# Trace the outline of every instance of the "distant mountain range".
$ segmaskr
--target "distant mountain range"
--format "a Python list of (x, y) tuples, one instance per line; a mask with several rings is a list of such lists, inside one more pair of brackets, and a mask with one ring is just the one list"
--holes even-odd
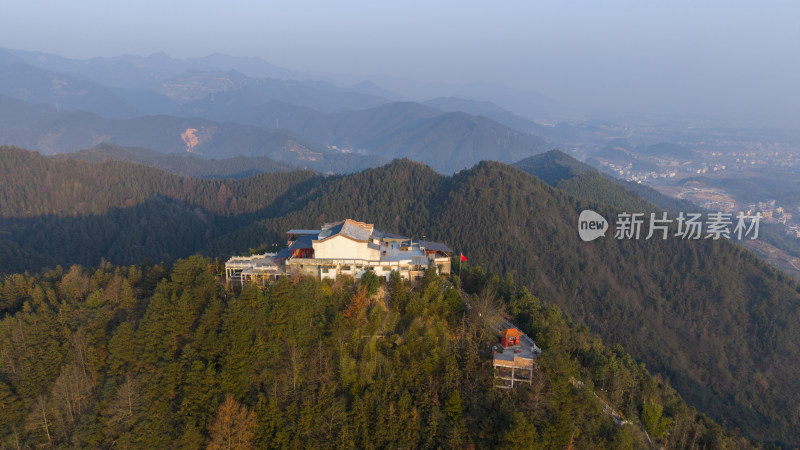
[(133, 55), (123, 55), (109, 58), (99, 57), (86, 60), (72, 59), (42, 52), (7, 49), (0, 50), (19, 61), (52, 71), (72, 74), (107, 86), (140, 89), (153, 89), (165, 81), (191, 70), (200, 71), (237, 71), (251, 77), (266, 78), (300, 79), (301, 73), (273, 65), (259, 58), (249, 57), (237, 57), (216, 53), (205, 57), (181, 59), (172, 58), (164, 53), (155, 53), (145, 57)]
[[(299, 74), (273, 66), (257, 58), (236, 58), (218, 54), (203, 58), (177, 60), (164, 54), (76, 60), (43, 53), (0, 49), (0, 96), (0, 104), (16, 116), (0, 128), (0, 142), (32, 148), (47, 154), (73, 152), (105, 142), (121, 146), (145, 148), (167, 153), (185, 151), (212, 158), (228, 158), (238, 156), (261, 156), (325, 172), (344, 172), (382, 163), (400, 156), (426, 162), (439, 171), (446, 173), (464, 169), (485, 158), (509, 163), (550, 148), (536, 133), (558, 138), (551, 127), (542, 126), (488, 102), (453, 98), (438, 98), (423, 104), (388, 100), (402, 97), (366, 80), (347, 88), (320, 81), (302, 81), (274, 78)], [(37, 105), (13, 103), (17, 101), (54, 106), (56, 111)], [(328, 153), (337, 156), (338, 161), (323, 156)]]
[[(484, 159), (512, 162), (547, 149), (548, 145), (538, 137), (509, 128), (490, 119), (459, 112), (446, 113), (417, 103), (391, 103), (365, 110), (327, 114), (305, 107), (274, 101), (248, 109), (224, 105), (213, 112), (198, 113), (201, 117), (149, 116), (115, 120), (80, 111), (66, 111), (0, 96), (0, 117), (6, 119), (0, 126), (0, 142), (40, 150), (46, 154), (75, 152), (106, 142), (122, 146), (141, 147), (165, 153), (189, 152), (211, 158), (228, 158), (236, 156), (261, 156), (324, 172), (347, 172), (383, 163), (393, 158), (406, 157), (425, 162), (441, 172), (455, 172)], [(235, 97), (247, 101), (248, 97), (237, 92), (220, 95), (227, 98)], [(223, 118), (228, 115), (228, 121), (211, 121), (201, 116)], [(218, 95), (202, 101), (217, 106)]]
[[(338, 86), (325, 81), (300, 80), (305, 75), (269, 64), (258, 58), (241, 58), (218, 54), (200, 58), (176, 59), (160, 52), (146, 57), (130, 55), (79, 60), (38, 52), (0, 49), (0, 94), (30, 103), (52, 105), (57, 111), (86, 112), (96, 115), (53, 116), (51, 112), (40, 118), (30, 114), (40, 107), (17, 104), (12, 111), (20, 115), (0, 128), (0, 142), (34, 148), (46, 154), (70, 152), (89, 148), (104, 142), (127, 147), (140, 147), (167, 153), (188, 150), (206, 157), (264, 156), (290, 164), (326, 172), (346, 172), (379, 164), (400, 156), (426, 162), (440, 172), (452, 173), (485, 159), (510, 163), (567, 143), (603, 138), (590, 124), (541, 125), (486, 100), (474, 100), (484, 89), (495, 93), (498, 99), (514, 99), (513, 91), (499, 85), (476, 85), (474, 95), (464, 86), (465, 97), (438, 97), (419, 103), (400, 101), (404, 97), (367, 79), (349, 86)], [(629, 150), (649, 154), (683, 154), (680, 147), (663, 144)], [(531, 92), (525, 101), (547, 104), (547, 99)], [(644, 158), (634, 158), (635, 168), (646, 168)], [(327, 153), (338, 156), (338, 162), (318, 156)], [(114, 124), (97, 119), (115, 119)], [(186, 121), (191, 118), (210, 122)]]
[(326, 152), (313, 144), (305, 143), (281, 130), (273, 130), (231, 123), (223, 124), (199, 118), (185, 118), (165, 116), (145, 116), (122, 120), (108, 119), (89, 113), (77, 111), (58, 111), (45, 106), (33, 105), (0, 96), (0, 117), (9, 118), (0, 128), (3, 140), (11, 144), (28, 146), (49, 154), (70, 152), (91, 147), (103, 142), (146, 148), (165, 153), (178, 152), (189, 152), (208, 157), (255, 156), (269, 156), (279, 160), (311, 163), (324, 159)]
[(69, 75), (53, 72), (7, 58), (0, 58), (0, 93), (14, 98), (31, 102), (51, 104), (65, 110), (79, 110), (92, 112), (111, 118), (129, 118), (140, 114), (138, 110), (110, 89), (85, 80), (79, 79)]
[[(386, 158), (406, 157), (427, 163), (441, 172), (453, 172), (467, 167), (483, 159), (490, 159), (511, 162), (547, 149), (549, 145), (538, 137), (508, 127), (488, 118), (459, 112), (445, 112), (419, 103), (407, 102), (390, 103), (366, 110), (341, 112), (326, 115), (312, 109), (280, 102), (269, 102), (248, 110), (244, 108), (225, 108), (223, 114), (231, 113), (229, 120), (268, 127), (274, 126), (291, 131), (311, 142), (323, 143), (328, 147), (335, 147), (341, 151), (346, 151), (379, 155)], [(202, 115), (216, 116), (207, 110)], [(217, 120), (223, 120), (224, 116), (216, 115)]]
[(164, 81), (155, 91), (168, 97), (180, 105), (182, 114), (196, 115), (207, 106), (229, 105), (235, 101), (237, 107), (253, 107), (265, 102), (277, 100), (301, 106), (309, 107), (324, 112), (332, 112), (364, 109), (374, 107), (389, 102), (385, 98), (336, 87), (323, 83), (309, 83), (292, 80), (265, 78), (255, 79), (235, 71), (216, 71), (212, 72), (191, 70)]

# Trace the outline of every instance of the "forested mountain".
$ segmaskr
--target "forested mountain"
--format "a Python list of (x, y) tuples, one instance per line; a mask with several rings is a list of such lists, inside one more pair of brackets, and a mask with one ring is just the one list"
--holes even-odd
[[(800, 417), (794, 412), (800, 401), (797, 373), (800, 368), (800, 296), (797, 284), (736, 245), (724, 241), (642, 240), (614, 240), (612, 227), (606, 237), (593, 242), (581, 242), (575, 229), (579, 211), (589, 208), (611, 218), (622, 210), (589, 198), (628, 199), (637, 197), (612, 189), (573, 196), (511, 166), (486, 162), (447, 178), (420, 164), (405, 161), (347, 176), (323, 177), (289, 174), (267, 174), (244, 180), (165, 180), (165, 186), (192, 185), (194, 189), (171, 194), (154, 182), (150, 191), (138, 187), (142, 179), (172, 177), (150, 169), (88, 202), (71, 193), (72, 179), (104, 180), (117, 165), (131, 171), (124, 163), (87, 164), (70, 161), (52, 161), (17, 150), (16, 159), (5, 164), (9, 174), (21, 171), (20, 165), (32, 165), (29, 176), (19, 179), (4, 196), (14, 201), (12, 209), (35, 217), (6, 219), (1, 244), (21, 254), (27, 252), (66, 265), (77, 262), (96, 266), (102, 257), (119, 264), (138, 263), (143, 257), (167, 261), (198, 251), (212, 256), (243, 252), (263, 244), (281, 244), (288, 228), (315, 228), (323, 222), (349, 217), (374, 223), (380, 229), (443, 241), (475, 262), (494, 271), (509, 273), (537, 296), (555, 304), (609, 342), (622, 345), (700, 410), (758, 440), (798, 445)], [(37, 182), (48, 179), (48, 164), (58, 168), (69, 190), (36, 189)], [(13, 271), (38, 270), (40, 259), (11, 257)], [(152, 192), (149, 200), (127, 209), (123, 201), (134, 192)], [(277, 183), (281, 179), (281, 189), (254, 192), (245, 185)], [(174, 230), (151, 218), (164, 214), (183, 226)], [(75, 212), (94, 210), (96, 204), (108, 206), (91, 216)], [(194, 236), (190, 246), (168, 247)], [(104, 249), (95, 244), (99, 236), (108, 244)], [(182, 221), (181, 211), (198, 219)], [(61, 251), (63, 244), (80, 251)], [(649, 205), (639, 198), (637, 208)], [(120, 249), (113, 258), (108, 249)]]
[[(676, 448), (751, 447), (750, 442), (732, 436), (694, 410), (617, 346), (611, 350), (592, 334), (508, 279), (468, 269), (463, 274), (466, 297), (431, 271), (413, 291), (398, 276), (380, 288), (369, 276), (357, 283), (344, 277), (335, 282), (282, 278), (268, 288), (223, 289), (216, 279), (221, 266), (194, 256), (171, 267), (143, 266), (58, 269), (38, 276), (14, 275), (1, 279), (0, 306), (7, 314), (0, 320), (0, 395), (4, 408), (0, 420), (0, 444), (10, 447), (60, 446), (77, 447), (196, 448), (468, 447), (519, 448), (535, 444), (547, 448), (647, 448), (650, 441)], [(511, 392), (493, 389), (490, 345), (497, 339), (487, 320), (503, 315), (507, 310), (545, 349), (532, 384)], [(623, 413), (629, 424), (618, 427), (603, 409), (601, 398)]]
[(655, 207), (676, 214), (680, 212), (702, 212), (700, 208), (688, 201), (669, 197), (646, 185), (618, 179), (602, 174), (595, 168), (579, 161), (559, 150), (553, 150), (524, 159), (512, 165), (574, 196), (589, 201), (606, 204), (621, 209), (649, 211)]
[(242, 156), (219, 160), (208, 159), (187, 153), (172, 153), (166, 154), (147, 149), (130, 147), (122, 147), (109, 144), (100, 144), (92, 148), (73, 153), (54, 155), (53, 158), (81, 160), (91, 162), (114, 161), (124, 161), (157, 168), (180, 176), (200, 178), (243, 178), (261, 173), (282, 172), (298, 169), (287, 163), (277, 161), (267, 157), (248, 157)]
[(532, 156), (519, 161), (512, 165), (542, 180), (551, 185), (555, 186), (560, 182), (565, 181), (588, 172), (598, 172), (595, 168), (576, 160), (565, 153), (558, 150), (552, 150), (547, 152)]
[(191, 254), (204, 247), (208, 241), (269, 214), (270, 208), (278, 208), (284, 200), (280, 199), (291, 189), (311, 189), (320, 178), (310, 171), (266, 174), (239, 180), (208, 180), (183, 178), (152, 168), (116, 161), (93, 164), (74, 160), (53, 160), (25, 150), (0, 147), (0, 172), (4, 181), (0, 186), (0, 271), (8, 272), (30, 270), (75, 262), (95, 265), (101, 257), (113, 261), (168, 261)]
[[(572, 195), (591, 201), (612, 205), (621, 210), (636, 211), (651, 210), (655, 206), (676, 216), (680, 213), (706, 213), (710, 212), (688, 201), (667, 196), (646, 185), (617, 179), (599, 173), (596, 169), (584, 164), (557, 150), (553, 150), (515, 163), (515, 166), (546, 181), (550, 184)], [(759, 239), (755, 241), (745, 239), (738, 243), (753, 251), (772, 265), (799, 280), (800, 272), (791, 262), (786, 255), (800, 257), (800, 243), (787, 235), (782, 227), (775, 224), (761, 223), (759, 233)], [(753, 183), (746, 180), (742, 184), (749, 185), (755, 190), (760, 189)], [(782, 250), (776, 256), (772, 246)], [(765, 179), (761, 186), (770, 182)], [(762, 247), (761, 243), (769, 244)]]

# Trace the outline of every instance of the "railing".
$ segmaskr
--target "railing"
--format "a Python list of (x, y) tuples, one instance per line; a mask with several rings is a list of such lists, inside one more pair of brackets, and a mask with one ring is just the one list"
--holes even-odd
[(227, 264), (231, 264), (241, 262), (251, 262), (255, 260), (266, 259), (271, 258), (277, 256), (277, 253), (263, 253), (265, 254), (246, 256), (233, 256), (228, 260)]
[(288, 263), (297, 264), (324, 265), (328, 264), (333, 265), (357, 265), (374, 267), (385, 266), (392, 266), (409, 265), (409, 264), (396, 261), (369, 260), (357, 258), (348, 259), (346, 258), (292, 258), (286, 261)]

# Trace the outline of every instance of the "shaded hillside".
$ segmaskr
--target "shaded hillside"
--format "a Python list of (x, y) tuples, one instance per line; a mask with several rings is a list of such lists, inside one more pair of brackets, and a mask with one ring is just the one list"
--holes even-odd
[(625, 181), (601, 173), (595, 168), (579, 161), (559, 150), (553, 150), (516, 162), (514, 166), (545, 181), (552, 186), (564, 191), (571, 195), (591, 202), (604, 203), (622, 210), (637, 211), (652, 211), (655, 206), (676, 215), (680, 212), (696, 212), (701, 210), (689, 201), (669, 197), (644, 184)]
[(6, 181), (0, 184), (0, 251), (0, 272), (20, 271), (78, 263), (93, 265), (104, 259), (114, 262), (169, 261), (194, 253), (207, 244), (208, 240), (226, 234), (261, 217), (269, 217), (268, 207), (278, 208), (282, 203), (281, 197), (293, 189), (305, 190), (312, 188), (318, 176), (309, 171), (267, 174), (240, 180), (204, 180), (178, 177), (153, 168), (116, 161), (94, 163), (72, 160), (54, 160), (22, 150), (0, 146), (0, 176)]
[(277, 161), (266, 157), (247, 157), (243, 156), (219, 160), (212, 160), (185, 153), (180, 154), (174, 153), (166, 154), (142, 148), (122, 147), (109, 144), (101, 144), (92, 148), (69, 154), (54, 155), (54, 158), (65, 159), (73, 159), (91, 162), (114, 161), (124, 161), (157, 168), (167, 172), (186, 177), (205, 178), (243, 178), (261, 173), (280, 172), (285, 172), (298, 169), (286, 163)]
[(552, 150), (547, 152), (532, 156), (519, 161), (512, 165), (542, 180), (551, 185), (556, 186), (559, 182), (564, 181), (588, 172), (596, 172), (596, 169), (578, 161), (566, 154), (558, 150)]
[(68, 216), (99, 215), (115, 207), (129, 207), (159, 196), (202, 208), (218, 214), (235, 215), (254, 212), (271, 204), (291, 187), (299, 183), (319, 177), (310, 171), (263, 174), (240, 180), (196, 179), (176, 176), (157, 169), (119, 161), (108, 161), (97, 163), (73, 160), (60, 160), (43, 157), (37, 153), (11, 147), (0, 147), (0, 174), (5, 181), (0, 187), (0, 210), (5, 218), (31, 218), (44, 215)]
[[(380, 229), (442, 241), (480, 265), (510, 274), (539, 297), (555, 303), (611, 343), (620, 344), (681, 393), (694, 406), (751, 437), (769, 442), (800, 444), (798, 415), (785, 414), (800, 404), (800, 386), (796, 374), (800, 367), (800, 295), (794, 282), (736, 245), (723, 241), (642, 240), (634, 241), (612, 239), (614, 231), (594, 242), (581, 242), (576, 231), (578, 212), (589, 207), (610, 218), (622, 211), (604, 204), (574, 197), (508, 165), (486, 162), (451, 177), (440, 176), (429, 168), (409, 161), (397, 161), (389, 165), (347, 176), (311, 178), (286, 190), (274, 200), (266, 198), (254, 216), (234, 216), (205, 242), (202, 252), (212, 255), (246, 252), (248, 248), (282, 243), (289, 228), (316, 228), (323, 222), (349, 217), (374, 223)], [(1, 241), (41, 255), (58, 246), (46, 240), (25, 239), (26, 231), (15, 230)], [(53, 192), (34, 189), (33, 178), (13, 189), (28, 204), (50, 204)], [(50, 219), (48, 227), (80, 227), (75, 217)], [(91, 233), (73, 232), (73, 240), (90, 244)], [(132, 228), (146, 234), (154, 226), (142, 220)], [(110, 211), (97, 218), (114, 224), (117, 220)], [(179, 241), (184, 231), (168, 234), (159, 237)], [(107, 170), (97, 165), (84, 167), (84, 171)], [(291, 175), (270, 174), (252, 180)]]

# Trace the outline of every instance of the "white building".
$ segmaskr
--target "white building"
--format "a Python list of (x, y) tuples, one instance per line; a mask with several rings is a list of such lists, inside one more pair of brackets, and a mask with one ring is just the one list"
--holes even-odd
[(375, 230), (373, 225), (347, 219), (339, 222), (324, 224), (320, 230), (306, 230), (294, 229), (287, 232), (287, 248), (271, 257), (272, 263), (255, 258), (257, 262), (250, 267), (244, 257), (234, 257), (226, 263), (226, 275), (229, 280), (249, 281), (261, 278), (256, 273), (260, 270), (268, 278), (284, 274), (299, 273), (333, 279), (340, 275), (347, 275), (359, 278), (367, 271), (372, 271), (378, 276), (388, 278), (392, 271), (397, 271), (403, 279), (418, 280), (429, 267), (435, 267), (440, 274), (450, 274), (450, 248), (440, 243), (414, 240), (407, 237)]

